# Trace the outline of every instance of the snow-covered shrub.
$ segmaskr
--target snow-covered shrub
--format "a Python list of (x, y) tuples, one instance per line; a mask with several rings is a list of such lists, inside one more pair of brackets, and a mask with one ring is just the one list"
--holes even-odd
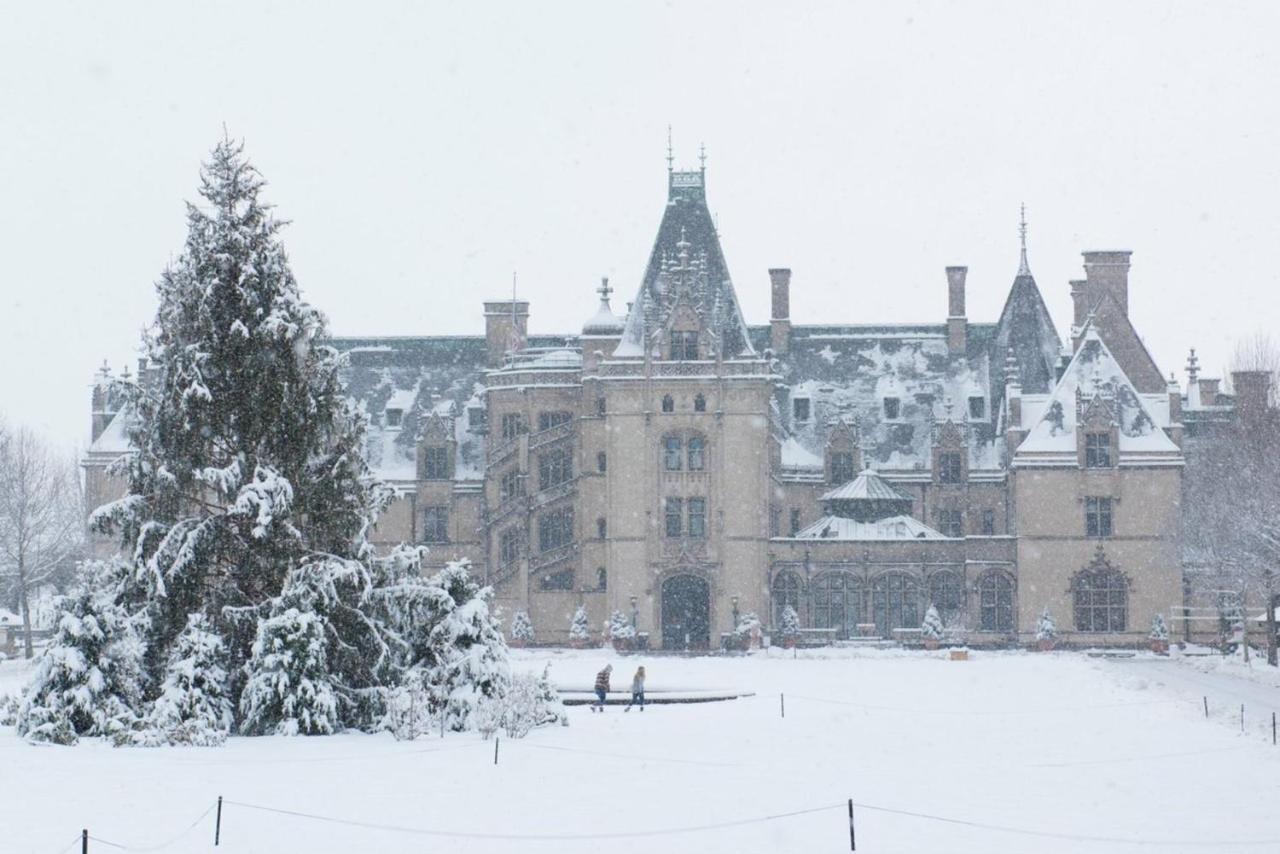
[(525, 672), (514, 676), (508, 693), (501, 703), (501, 725), (508, 737), (523, 738), (535, 727), (556, 724), (567, 726), (568, 720), (558, 693), (549, 680), (549, 663), (539, 677)]
[(632, 639), (636, 636), (636, 630), (627, 616), (620, 611), (614, 610), (606, 624), (606, 633), (611, 639), (625, 641)]
[(21, 705), (21, 702), (18, 696), (10, 694), (0, 696), (0, 726), (16, 726)]
[(924, 618), (920, 627), (922, 637), (929, 640), (940, 640), (943, 634), (944, 627), (938, 611), (933, 605), (929, 605)]
[(579, 606), (573, 615), (570, 625), (569, 634), (570, 640), (575, 642), (584, 643), (590, 639), (590, 626), (587, 613), (585, 606)]
[(143, 680), (141, 667), (142, 649), (134, 629), (124, 610), (88, 583), (72, 594), (57, 600), (57, 628), (51, 643), (42, 656), (26, 689), (17, 718), (18, 733), (33, 741), (74, 744), (80, 736), (115, 736), (130, 729), (136, 721)]
[(422, 669), (414, 668), (403, 675), (400, 684), (389, 690), (387, 695), (385, 716), (381, 727), (390, 732), (395, 739), (410, 741), (439, 729), (438, 719), (432, 714), (431, 693)]
[(793, 606), (787, 605), (782, 612), (778, 629), (780, 634), (785, 641), (794, 641), (800, 636), (801, 630), (799, 615)]
[(1167, 641), (1169, 637), (1169, 632), (1164, 618), (1162, 614), (1158, 613), (1153, 616), (1149, 637), (1151, 640), (1162, 641)]
[(762, 630), (762, 623), (755, 612), (747, 612), (740, 615), (734, 631), (737, 636), (744, 639), (749, 639), (759, 634)]
[(329, 734), (340, 728), (337, 713), (337, 705), (330, 679), (323, 619), (313, 611), (304, 611), (295, 606), (286, 606), (260, 623), (246, 670), (248, 679), (240, 699), (240, 710), (243, 717), (242, 731), (248, 734), (312, 735)]
[(1056, 624), (1047, 606), (1042, 612), (1039, 618), (1036, 635), (1037, 640), (1051, 642), (1057, 639), (1057, 634)]
[(535, 638), (534, 628), (527, 612), (522, 609), (514, 613), (511, 624), (510, 636), (513, 641), (526, 644), (533, 642)]
[(189, 616), (186, 628), (178, 637), (171, 652), (160, 694), (147, 713), (141, 731), (132, 734), (127, 743), (146, 745), (166, 745), (216, 746), (223, 743), (233, 724), (233, 705), (229, 696), (225, 663), (226, 651), (222, 639), (212, 629), (210, 621), (200, 612)]

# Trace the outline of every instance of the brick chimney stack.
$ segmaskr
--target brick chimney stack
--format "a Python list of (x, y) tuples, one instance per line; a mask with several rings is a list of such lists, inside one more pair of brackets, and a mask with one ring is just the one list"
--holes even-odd
[(487, 301), (483, 303), (485, 322), (488, 359), (487, 363), (489, 368), (501, 367), (504, 363), (507, 353), (523, 349), (527, 340), (527, 325), (529, 313), (529, 301), (509, 299), (498, 301)]
[(1086, 281), (1087, 311), (1095, 308), (1105, 292), (1110, 292), (1116, 301), (1124, 315), (1128, 316), (1128, 277), (1131, 252), (1127, 250), (1087, 251), (1083, 253)]
[(946, 273), (948, 284), (948, 306), (947, 329), (948, 353), (953, 356), (961, 356), (965, 354), (967, 345), (967, 324), (965, 302), (965, 288), (967, 273), (967, 266), (947, 266)]
[(776, 354), (785, 355), (789, 350), (791, 327), (789, 307), (789, 299), (791, 272), (790, 268), (770, 268), (769, 273), (771, 284), (771, 347)]
[(1247, 426), (1260, 424), (1269, 406), (1272, 378), (1270, 372), (1263, 370), (1247, 370), (1245, 371), (1232, 371), (1231, 376), (1236, 410), (1243, 424)]

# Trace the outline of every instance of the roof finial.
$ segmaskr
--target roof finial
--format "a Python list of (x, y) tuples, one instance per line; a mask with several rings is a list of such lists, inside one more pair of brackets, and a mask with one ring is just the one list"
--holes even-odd
[(1199, 372), (1199, 362), (1194, 346), (1190, 351), (1186, 366), (1186, 371), (1191, 383), (1195, 384), (1197, 380)]
[(602, 277), (600, 285), (597, 290), (601, 297), (602, 302), (607, 303), (613, 290), (609, 285), (608, 277)]
[(672, 128), (670, 124), (668, 126), (668, 140), (667, 153), (668, 171), (672, 173), (674, 160), (672, 137)]
[(701, 167), (701, 171), (705, 172), (706, 166), (706, 152), (705, 143), (700, 143), (700, 153), (699, 155)]
[(1021, 250), (1018, 275), (1031, 275), (1028, 262), (1026, 238), (1027, 234), (1027, 227), (1025, 203), (1022, 203), (1020, 211), (1020, 221), (1019, 230)]

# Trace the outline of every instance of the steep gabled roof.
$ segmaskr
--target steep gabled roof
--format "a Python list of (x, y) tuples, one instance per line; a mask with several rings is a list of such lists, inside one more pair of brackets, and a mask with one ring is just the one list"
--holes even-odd
[(680, 293), (688, 293), (700, 318), (718, 339), (722, 355), (729, 358), (755, 354), (737, 299), (715, 226), (705, 200), (705, 169), (695, 172), (670, 172), (668, 200), (641, 284), (614, 356), (635, 357), (644, 355), (643, 337), (662, 327)]
[(1134, 327), (1131, 320), (1110, 290), (1103, 290), (1091, 309), (1083, 331), (1094, 329), (1111, 344), (1121, 364), (1137, 390), (1144, 393), (1159, 393), (1167, 391), (1167, 382), (1156, 364), (1154, 359)]
[(1040, 418), (1014, 453), (1014, 464), (1070, 464), (1078, 455), (1077, 433), (1078, 421), (1084, 415), (1101, 408), (1117, 427), (1120, 461), (1135, 461), (1135, 454), (1151, 464), (1180, 463), (1181, 451), (1167, 435), (1157, 417), (1161, 414), (1148, 405), (1095, 329), (1089, 329), (1071, 362), (1042, 409)]
[(1004, 392), (1004, 368), (1010, 349), (1017, 362), (1020, 382), (1024, 393), (1045, 394), (1051, 390), (1055, 381), (1055, 369), (1062, 350), (1062, 344), (1034, 278), (1026, 266), (1024, 253), (1023, 265), (1013, 283), (992, 338), (989, 364), (991, 393), (993, 400), (992, 413), (999, 412)]

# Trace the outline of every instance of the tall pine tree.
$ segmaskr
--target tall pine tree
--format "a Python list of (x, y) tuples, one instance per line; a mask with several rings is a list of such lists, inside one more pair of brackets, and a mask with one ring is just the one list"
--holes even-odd
[[(232, 665), (246, 661), (260, 621), (269, 615), (290, 574), (306, 565), (315, 570), (375, 564), (366, 535), (385, 500), (382, 488), (373, 484), (362, 455), (364, 421), (347, 400), (339, 378), (340, 356), (323, 342), (327, 334), (324, 316), (302, 300), (279, 236), (282, 224), (260, 198), (265, 183), (237, 144), (225, 139), (216, 146), (201, 172), (200, 203), (188, 205), (186, 249), (160, 277), (156, 321), (143, 339), (150, 370), (122, 389), (133, 425), (128, 436), (135, 451), (119, 465), (128, 482), (128, 495), (94, 513), (93, 524), (100, 531), (118, 534), (133, 571), (117, 591), (121, 601), (149, 616), (148, 667), (158, 685), (173, 642), (192, 613), (203, 612), (227, 643)], [(378, 677), (349, 653), (347, 661), (357, 660), (345, 679), (353, 691), (376, 682)], [(350, 650), (342, 625), (328, 624), (331, 644)], [(360, 634), (371, 630), (367, 621), (356, 620)], [(361, 650), (370, 643), (366, 636), (353, 644)]]

